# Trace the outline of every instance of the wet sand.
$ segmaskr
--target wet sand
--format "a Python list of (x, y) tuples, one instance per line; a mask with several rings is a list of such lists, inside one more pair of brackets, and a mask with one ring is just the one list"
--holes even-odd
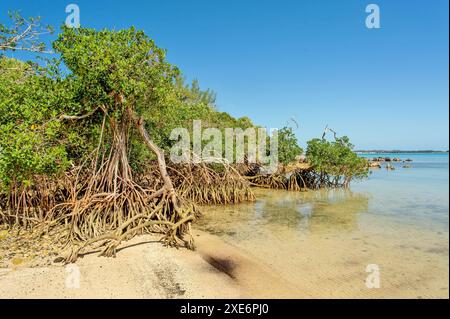
[[(123, 244), (116, 258), (98, 257), (96, 253), (90, 253), (79, 259), (76, 264), (79, 270), (79, 288), (67, 286), (66, 282), (70, 274), (67, 266), (57, 265), (27, 269), (26, 265), (0, 269), (0, 298), (448, 298), (448, 263), (445, 270), (441, 262), (432, 248), (426, 253), (429, 263), (418, 266), (414, 261), (423, 259), (424, 252), (419, 249), (409, 249), (378, 246), (368, 248), (366, 239), (355, 237), (350, 251), (345, 238), (340, 241), (338, 237), (311, 238), (303, 242), (294, 240), (289, 245), (275, 236), (265, 238), (264, 245), (257, 245), (253, 242), (235, 245), (221, 238), (195, 229), (194, 234), (197, 245), (197, 251), (166, 248), (157, 242), (157, 237), (150, 235), (139, 237)], [(381, 289), (368, 289), (365, 285), (366, 272), (365, 266), (375, 262), (379, 264), (381, 276)], [(398, 260), (403, 259), (402, 268), (398, 269)]]
[(0, 269), (0, 298), (202, 298), (279, 298), (302, 297), (300, 291), (281, 278), (269, 268), (262, 265), (241, 253), (238, 249), (222, 241), (217, 237), (196, 230), (195, 235), (198, 248), (197, 251), (167, 248), (158, 243), (156, 236), (148, 235), (133, 239), (121, 246), (116, 258), (99, 257), (93, 252), (79, 259), (76, 264), (79, 274), (79, 281), (67, 280), (73, 272), (73, 265), (64, 266), (60, 265), (32, 268), (23, 265)]
[[(205, 216), (198, 226), (237, 248), (246, 256), (269, 268), (286, 281), (295, 286), (303, 297), (312, 298), (449, 298), (449, 248), (448, 232), (413, 226), (406, 223), (396, 224), (384, 216), (367, 213), (368, 198), (359, 194), (340, 192), (333, 194), (329, 192), (318, 192), (300, 193), (279, 191), (258, 190), (257, 199), (255, 203), (221, 207), (208, 207)], [(374, 264), (379, 269), (380, 288), (368, 287), (365, 282), (374, 271), (367, 271)]]

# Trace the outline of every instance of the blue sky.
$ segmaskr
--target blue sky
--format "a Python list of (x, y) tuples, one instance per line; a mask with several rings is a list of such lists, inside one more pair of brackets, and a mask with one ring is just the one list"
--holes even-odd
[[(300, 125), (296, 132), (302, 146), (307, 140), (320, 135), (327, 124), (340, 134), (348, 135), (358, 148), (407, 149), (448, 149), (449, 117), (448, 108), (449, 102), (448, 87), (449, 83), (448, 0), (392, 0), (388, 1), (334, 0), (283, 1), (243, 0), (207, 0), (49, 1), (0, 0), (0, 21), (7, 22), (7, 10), (21, 9), (23, 16), (41, 15), (45, 22), (59, 27), (66, 19), (65, 6), (71, 3), (79, 4), (81, 14), (81, 26), (97, 28), (125, 28), (132, 25), (144, 30), (159, 46), (168, 49), (168, 60), (179, 67), (188, 79), (198, 78), (203, 88), (210, 88), (218, 93), (218, 108), (235, 116), (249, 116), (254, 122), (271, 128), (285, 126), (293, 116)], [(365, 7), (370, 3), (377, 3), (381, 11), (381, 29), (367, 29)]]

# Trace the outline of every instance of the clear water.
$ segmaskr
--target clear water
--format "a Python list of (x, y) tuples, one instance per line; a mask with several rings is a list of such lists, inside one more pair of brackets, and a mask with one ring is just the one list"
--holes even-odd
[(448, 232), (449, 218), (449, 158), (448, 154), (435, 153), (431, 154), (378, 154), (362, 155), (369, 158), (380, 156), (397, 157), (403, 160), (412, 158), (411, 168), (403, 168), (404, 163), (396, 162), (390, 163), (396, 168), (393, 172), (384, 168), (373, 170), (368, 180), (361, 182), (357, 182), (352, 185), (352, 191), (367, 195), (370, 199), (368, 212), (378, 216), (382, 215), (402, 224), (413, 224), (420, 228), (428, 228)]
[[(403, 168), (403, 163), (392, 163), (397, 170), (373, 169), (369, 179), (353, 183), (350, 190), (339, 190), (296, 192), (256, 189), (257, 202), (221, 207), (205, 207), (205, 216), (197, 227), (217, 235), (224, 240), (271, 267), (277, 273), (297, 286), (306, 297), (327, 297), (331, 298), (352, 297), (370, 298), (374, 297), (415, 298), (440, 297), (448, 298), (449, 259), (449, 161), (448, 154), (383, 154), (384, 157), (412, 158), (411, 168)], [(380, 271), (381, 288), (369, 288), (366, 284), (368, 274), (367, 265), (376, 264)], [(366, 157), (377, 157), (379, 154), (370, 154)]]

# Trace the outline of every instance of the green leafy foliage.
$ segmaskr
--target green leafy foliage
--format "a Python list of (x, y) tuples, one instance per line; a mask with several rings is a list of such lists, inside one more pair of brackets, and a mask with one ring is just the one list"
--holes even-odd
[[(133, 28), (117, 31), (111, 31), (107, 30), (97, 31), (93, 29), (79, 28), (78, 29), (63, 27), (63, 31), (53, 45), (56, 52), (60, 53), (64, 64), (71, 70), (73, 77), (81, 84), (80, 98), (83, 102), (84, 111), (91, 111), (100, 106), (117, 118), (121, 117), (126, 108), (131, 107), (141, 113), (137, 108), (151, 108), (164, 101), (171, 91), (174, 76), (179, 73), (177, 69), (165, 61), (165, 51), (157, 47), (152, 40), (141, 31), (137, 31)], [(148, 104), (138, 103), (145, 100)]]
[(185, 79), (180, 75), (176, 77), (175, 85), (180, 98), (183, 102), (191, 104), (202, 104), (214, 108), (216, 100), (216, 93), (209, 89), (205, 91), (200, 89), (199, 81), (195, 78), (190, 85), (185, 85)]
[[(165, 61), (165, 51), (155, 45), (153, 41), (142, 32), (133, 28), (118, 31), (63, 28), (52, 48), (62, 57), (60, 61), (54, 60), (48, 61), (45, 68), (29, 63), (25, 63), (2, 57), (0, 72), (0, 117), (1, 137), (0, 178), (5, 186), (10, 183), (31, 180), (33, 176), (43, 174), (60, 174), (71, 164), (81, 164), (91, 153), (95, 147), (101, 132), (103, 118), (101, 110), (110, 118), (120, 122), (128, 108), (144, 119), (153, 139), (162, 149), (169, 149), (174, 142), (169, 139), (171, 130), (176, 127), (192, 128), (192, 120), (201, 119), (204, 127), (245, 127), (254, 126), (248, 118), (236, 119), (226, 113), (215, 111), (215, 92), (201, 90), (198, 81), (186, 86), (178, 69)], [(139, 170), (155, 156), (131, 133), (130, 146), (130, 163), (135, 170)], [(74, 117), (86, 114), (90, 115), (80, 120), (61, 120), (61, 114)], [(25, 20), (17, 20), (21, 27)], [(111, 141), (105, 140), (107, 149)], [(107, 121), (105, 126), (110, 126), (112, 122)], [(63, 70), (68, 70), (68, 74), (64, 74)], [(65, 67), (60, 67), (61, 61)]]
[(308, 161), (316, 171), (323, 175), (334, 176), (336, 185), (340, 183), (347, 187), (352, 179), (364, 178), (368, 176), (369, 170), (367, 163), (363, 158), (358, 157), (356, 153), (352, 151), (354, 147), (350, 142), (348, 137), (344, 136), (342, 137), (336, 137), (334, 141), (329, 141), (325, 139), (313, 139), (308, 142), (306, 154)]
[(55, 174), (64, 170), (68, 164), (66, 148), (62, 142), (61, 123), (55, 119), (61, 102), (64, 98), (60, 95), (59, 84), (48, 77), (38, 74), (41, 70), (37, 69), (32, 65), (4, 57), (0, 61), (0, 185), (8, 186), (12, 181), (19, 182), (31, 183), (32, 176), (43, 174), (48, 175)]
[(298, 144), (297, 139), (291, 127), (284, 127), (278, 131), (278, 152), (279, 162), (286, 165), (295, 161), (297, 157), (303, 154), (303, 150)]
[[(192, 132), (192, 120), (202, 120), (202, 128), (215, 127), (224, 132), (225, 128), (245, 128), (256, 127), (248, 117), (236, 118), (225, 112), (218, 111), (216, 105), (216, 94), (210, 90), (202, 90), (197, 80), (187, 84), (177, 67), (166, 61), (166, 51), (160, 48), (144, 33), (133, 28), (117, 31), (63, 27), (52, 48), (60, 55), (60, 60), (47, 60), (45, 67), (4, 57), (0, 57), (0, 188), (6, 189), (13, 183), (32, 183), (33, 177), (39, 175), (57, 176), (67, 170), (70, 165), (78, 165), (86, 160), (97, 146), (104, 127), (111, 132), (120, 129), (125, 132), (129, 163), (134, 170), (141, 171), (154, 156), (126, 121), (129, 111), (145, 120), (147, 130), (160, 148), (167, 150), (176, 142), (169, 139), (172, 130), (177, 127), (186, 127)], [(307, 158), (318, 172), (347, 180), (367, 176), (367, 168), (352, 150), (352, 146), (345, 136), (332, 142), (316, 139), (308, 142)], [(21, 43), (11, 41), (19, 35), (31, 36), (33, 40), (30, 49), (43, 52), (44, 48), (34, 36), (40, 28), (39, 19), (26, 20), (14, 13), (13, 28), (0, 24), (0, 51), (24, 48)], [(279, 131), (279, 161), (286, 165), (303, 153), (291, 128), (285, 127)], [(112, 149), (116, 137), (113, 133), (103, 140), (105, 150)]]

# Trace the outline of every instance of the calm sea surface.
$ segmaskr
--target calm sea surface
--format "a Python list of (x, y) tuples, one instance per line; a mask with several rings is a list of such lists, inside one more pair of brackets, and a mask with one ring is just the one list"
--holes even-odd
[[(396, 157), (413, 160), (410, 168), (404, 168), (404, 162), (392, 163), (396, 169), (392, 171), (384, 168), (374, 169), (367, 180), (354, 182), (349, 190), (340, 190), (297, 192), (274, 190), (256, 189), (257, 200), (253, 203), (217, 207), (204, 207), (205, 216), (196, 227), (220, 236), (224, 240), (271, 267), (302, 290), (306, 297), (358, 297), (369, 298), (378, 297), (413, 298), (440, 297), (449, 298), (449, 154), (418, 154), (374, 154), (360, 155), (367, 157)], [(366, 282), (370, 265), (378, 267), (381, 278), (381, 288), (368, 288)]]
[(367, 213), (378, 215), (383, 215), (403, 224), (413, 224), (420, 228), (429, 228), (448, 232), (449, 218), (449, 154), (418, 154), (370, 154), (361, 156), (372, 158), (380, 156), (404, 159), (412, 159), (411, 168), (403, 168), (404, 163), (392, 163), (397, 170), (392, 171), (386, 170), (383, 165), (382, 169), (374, 170), (367, 181), (353, 183), (352, 191), (367, 195), (370, 199)]

